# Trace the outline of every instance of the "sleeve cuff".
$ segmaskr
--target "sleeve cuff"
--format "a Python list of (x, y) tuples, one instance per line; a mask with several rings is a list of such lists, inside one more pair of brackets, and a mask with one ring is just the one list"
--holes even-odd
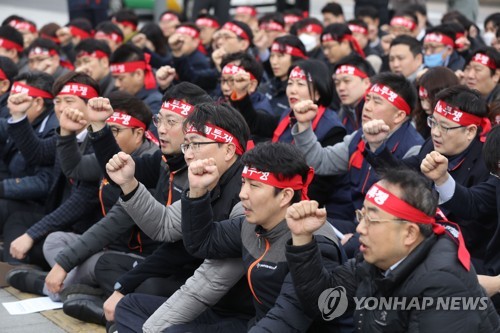
[(125, 195), (121, 194), (120, 196), (123, 201), (125, 202), (131, 199), (135, 194), (137, 192), (140, 185), (140, 183), (138, 183), (138, 185), (129, 193)]
[(17, 120), (14, 120), (11, 116), (7, 121), (7, 123), (10, 124), (16, 124), (22, 121), (27, 118), (27, 115), (24, 115), (23, 117)]
[(452, 176), (450, 175), (448, 179), (441, 185), (435, 185), (435, 188), (439, 195), (439, 205), (443, 204), (450, 200), (453, 196), (455, 191), (456, 183)]

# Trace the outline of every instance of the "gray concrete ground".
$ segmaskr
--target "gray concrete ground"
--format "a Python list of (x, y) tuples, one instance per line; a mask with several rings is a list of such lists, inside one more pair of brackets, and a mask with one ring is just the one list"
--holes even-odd
[[(41, 314), (37, 313), (25, 315), (19, 315), (13, 316), (9, 314), (2, 304), (0, 307), (0, 333), (31, 333), (35, 332), (52, 333), (64, 333), (65, 331), (56, 325)], [(2, 288), (0, 288), (0, 303), (18, 301), (17, 298)]]

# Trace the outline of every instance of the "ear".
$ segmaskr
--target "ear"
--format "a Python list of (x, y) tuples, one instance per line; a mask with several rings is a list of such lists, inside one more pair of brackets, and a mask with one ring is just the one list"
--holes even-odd
[(478, 127), (475, 125), (470, 125), (466, 127), (467, 134), (467, 138), (470, 142), (471, 141), (477, 136), (478, 131)]
[(370, 78), (367, 77), (367, 78), (362, 79), (362, 84), (365, 90), (368, 90), (366, 89), (370, 88), (371, 85)]
[(293, 189), (289, 188), (286, 188), (282, 190), (279, 195), (281, 195), (280, 206), (280, 208), (283, 208), (288, 206), (291, 204), (291, 200), (293, 199), (295, 192)]
[(3, 80), (0, 80), (0, 94), (2, 94), (6, 93), (9, 89), (10, 85), (10, 81), (7, 79)]
[(403, 237), (403, 244), (406, 246), (411, 247), (415, 245), (416, 245), (421, 237), (423, 237), (417, 224), (409, 222), (404, 225), (405, 229), (405, 233)]
[(416, 55), (415, 58), (419, 63), (423, 63), (423, 55), (420, 53)]
[(144, 133), (145, 133), (144, 129), (140, 128), (136, 128), (134, 132), (137, 139), (138, 144), (139, 143), (142, 143), (144, 137)]
[(408, 116), (405, 111), (401, 110), (397, 110), (397, 111), (394, 116), (393, 120), (395, 125), (398, 125), (402, 123), (406, 120)]
[(225, 159), (223, 159), (227, 162), (231, 161), (235, 156), (236, 154), (236, 147), (234, 143), (228, 143), (227, 145), (226, 143)]
[(252, 94), (253, 93), (257, 90), (258, 84), (259, 84), (257, 80), (251, 80), (250, 83), (248, 90), (248, 94)]
[(45, 105), (44, 106), (44, 101), (42, 97), (36, 97), (33, 102), (33, 104), (37, 113), (41, 113), (44, 109)]
[(500, 77), (500, 69), (496, 69), (494, 75), (493, 74), (492, 78), (496, 84), (498, 84)]
[(243, 38), (240, 42), (240, 46), (242, 47), (242, 51), (247, 50), (250, 46), (250, 42), (248, 40), (244, 39)]
[(103, 57), (105, 58), (101, 58), (99, 59), (102, 65), (102, 66), (106, 67), (109, 67), (109, 58), (107, 57)]
[(136, 69), (133, 73), (134, 77), (140, 79), (140, 80), (144, 80), (145, 76), (145, 71), (141, 69)]

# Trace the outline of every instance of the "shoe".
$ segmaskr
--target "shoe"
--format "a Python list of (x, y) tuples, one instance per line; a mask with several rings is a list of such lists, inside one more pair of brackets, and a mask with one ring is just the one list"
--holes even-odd
[(44, 295), (43, 288), (45, 283), (45, 279), (49, 272), (40, 271), (42, 270), (29, 266), (19, 266), (7, 272), (6, 278), (6, 282), (13, 287), (23, 292), (35, 294), (40, 295)]
[(61, 301), (64, 302), (67, 300), (71, 299), (75, 294), (79, 296), (85, 295), (102, 297), (104, 296), (104, 292), (102, 289), (83, 284), (73, 284), (75, 285), (70, 285), (62, 290), (59, 294)]
[(19, 267), (19, 265), (13, 265), (6, 262), (0, 262), (0, 287), (5, 287), (9, 286), (9, 285), (6, 280), (6, 276), (9, 271), (17, 267)]
[(72, 297), (63, 303), (63, 312), (67, 315), (85, 322), (94, 323), (102, 326), (106, 326), (106, 321), (103, 308), (104, 301), (99, 297), (96, 296), (72, 294)]

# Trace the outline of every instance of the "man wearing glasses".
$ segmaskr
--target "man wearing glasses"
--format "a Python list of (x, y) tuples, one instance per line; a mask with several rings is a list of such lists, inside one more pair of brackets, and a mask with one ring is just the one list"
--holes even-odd
[[(380, 121), (373, 121), (364, 125), (365, 138), (370, 148), (367, 153), (367, 159), (377, 171), (392, 165), (404, 164), (416, 170), (420, 170), (420, 165), (428, 153), (435, 151), (447, 157), (449, 161), (448, 171), (456, 180), (459, 184), (468, 187), (487, 180), (489, 175), (481, 154), (485, 134), (490, 128), (485, 103), (479, 93), (464, 86), (456, 86), (444, 90), (436, 96), (437, 102), (433, 114), (428, 117), (428, 124), (431, 129), (431, 137), (426, 141), (417, 155), (400, 161), (394, 158), (388, 150), (383, 148), (384, 142), (388, 138), (387, 126)], [(483, 272), (482, 263), (488, 241), (492, 233), (493, 224), (485, 221), (480, 222), (472, 219), (465, 219), (460, 215), (450, 210), (442, 208), (445, 215), (460, 225), (463, 231), (465, 242), (470, 251), (477, 270)]]
[[(367, 193), (362, 210), (358, 212), (361, 256), (350, 260), (345, 264), (329, 270), (322, 264), (317, 237), (312, 234), (325, 223), (326, 214), (313, 201), (303, 201), (288, 208), (286, 219), (292, 234), (292, 240), (287, 243), (286, 254), (295, 289), (303, 306), (312, 317), (322, 314), (324, 319), (332, 319), (331, 313), (340, 314), (339, 307), (344, 311), (354, 310), (354, 321), (357, 332), (387, 332), (388, 328), (395, 332), (411, 332), (416, 329), (425, 332), (498, 332), (500, 326), (498, 317), (489, 299), (478, 283), (476, 273), (462, 239), (460, 229), (452, 222), (436, 218), (438, 199), (426, 179), (413, 170), (397, 168), (389, 170)], [(442, 305), (454, 298), (458, 298), (453, 309)], [(465, 300), (473, 300), (482, 305), (472, 308), (465, 304)]]

